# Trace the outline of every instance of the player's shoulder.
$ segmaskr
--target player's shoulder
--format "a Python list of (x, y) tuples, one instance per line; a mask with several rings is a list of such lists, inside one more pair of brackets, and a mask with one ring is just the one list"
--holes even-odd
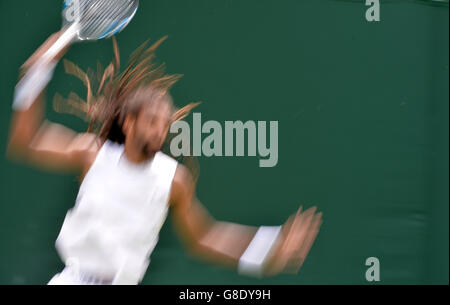
[(176, 169), (172, 182), (169, 203), (170, 201), (171, 206), (175, 207), (181, 207), (185, 201), (183, 198), (188, 198), (193, 192), (195, 188), (195, 185), (192, 174), (186, 166), (178, 162)]
[(193, 176), (190, 170), (184, 165), (180, 163), (177, 163), (172, 185), (179, 189), (186, 191), (194, 186), (194, 181)]
[(178, 162), (174, 178), (175, 181), (175, 179), (179, 182), (187, 182), (191, 180), (192, 178), (192, 176), (188, 168), (184, 165)]

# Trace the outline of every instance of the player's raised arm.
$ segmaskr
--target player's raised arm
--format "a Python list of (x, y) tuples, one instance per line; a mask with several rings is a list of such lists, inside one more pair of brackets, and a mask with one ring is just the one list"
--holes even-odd
[(30, 79), (26, 82), (21, 81), (16, 88), (13, 107), (14, 111), (11, 123), (9, 140), (7, 153), (11, 158), (23, 160), (48, 169), (82, 171), (89, 162), (90, 156), (98, 144), (94, 135), (86, 134), (78, 134), (68, 128), (58, 124), (43, 121), (43, 114), (45, 110), (44, 95), (45, 88), (53, 75), (53, 71), (58, 61), (64, 54), (65, 50), (60, 53), (49, 63), (42, 63), (39, 58), (46, 52), (60, 36), (60, 31), (50, 36), (47, 40), (25, 63), (21, 68), (22, 81), (31, 69), (39, 72), (35, 74), (35, 79)]
[(316, 207), (303, 212), (301, 208), (295, 215), (291, 216), (284, 225), (277, 227), (255, 227), (220, 221), (216, 221), (205, 209), (195, 196), (195, 184), (188, 170), (179, 164), (173, 183), (171, 194), (171, 201), (173, 209), (172, 213), (177, 230), (185, 242), (191, 253), (212, 262), (235, 268), (242, 274), (257, 276), (274, 275), (283, 272), (296, 273), (303, 263), (316, 237), (322, 222), (322, 213), (315, 214)]

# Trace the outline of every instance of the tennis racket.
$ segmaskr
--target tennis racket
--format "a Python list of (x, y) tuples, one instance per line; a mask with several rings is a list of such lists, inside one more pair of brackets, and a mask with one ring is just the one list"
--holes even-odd
[(136, 14), (139, 4), (139, 0), (65, 0), (63, 4), (62, 16), (63, 22), (62, 29), (62, 33), (56, 42), (32, 65), (28, 71), (15, 87), (19, 89), (16, 95), (17, 104), (19, 104), (21, 109), (26, 109), (30, 106), (47, 84), (42, 78), (42, 70), (50, 66), (54, 58), (58, 54), (69, 45), (78, 41), (91, 40), (97, 40), (110, 37), (123, 30), (129, 23)]

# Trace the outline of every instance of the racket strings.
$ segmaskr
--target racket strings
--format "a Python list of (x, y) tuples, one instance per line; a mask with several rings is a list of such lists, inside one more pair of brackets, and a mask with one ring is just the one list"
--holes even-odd
[[(89, 8), (82, 23), (82, 36), (93, 37), (100, 37), (104, 35), (108, 30), (112, 30), (116, 23), (120, 20), (125, 17), (129, 9), (129, 5), (124, 5), (123, 1), (113, 1), (116, 3), (110, 3), (109, 9), (103, 5), (99, 3), (93, 7)], [(122, 3), (123, 5), (117, 6), (118, 3)]]
[(103, 38), (111, 35), (115, 33), (115, 31), (129, 21), (136, 11), (138, 5), (138, 1), (134, 0), (79, 0), (79, 11), (80, 17), (77, 21), (80, 27), (78, 34), (79, 40), (96, 39)]

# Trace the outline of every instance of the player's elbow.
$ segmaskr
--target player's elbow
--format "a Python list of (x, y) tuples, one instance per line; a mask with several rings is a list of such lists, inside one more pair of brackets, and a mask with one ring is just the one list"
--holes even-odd
[(203, 256), (204, 255), (204, 251), (203, 251), (201, 246), (199, 242), (195, 241), (190, 241), (185, 243), (185, 250), (187, 254), (191, 257), (195, 258), (199, 258)]
[(11, 126), (6, 152), (7, 156), (12, 157), (17, 157), (25, 155), (29, 148), (32, 139), (35, 133), (31, 128), (29, 128), (20, 115), (14, 116), (12, 121)]
[(6, 153), (6, 157), (10, 159), (17, 160), (21, 160), (25, 158), (27, 154), (29, 144), (27, 140), (19, 135), (15, 134), (11, 134), (7, 144)]
[(227, 252), (222, 249), (216, 248), (206, 244), (199, 242), (192, 246), (190, 250), (190, 256), (201, 261), (218, 265), (232, 268), (236, 267), (236, 258), (231, 256)]
[(187, 252), (190, 257), (204, 261), (211, 261), (211, 254), (208, 250), (202, 243), (198, 241), (191, 244), (187, 247)]
[(8, 159), (15, 162), (25, 162), (28, 156), (27, 151), (27, 150), (21, 147), (16, 146), (12, 145), (8, 145), (6, 151), (5, 155), (7, 159)]

